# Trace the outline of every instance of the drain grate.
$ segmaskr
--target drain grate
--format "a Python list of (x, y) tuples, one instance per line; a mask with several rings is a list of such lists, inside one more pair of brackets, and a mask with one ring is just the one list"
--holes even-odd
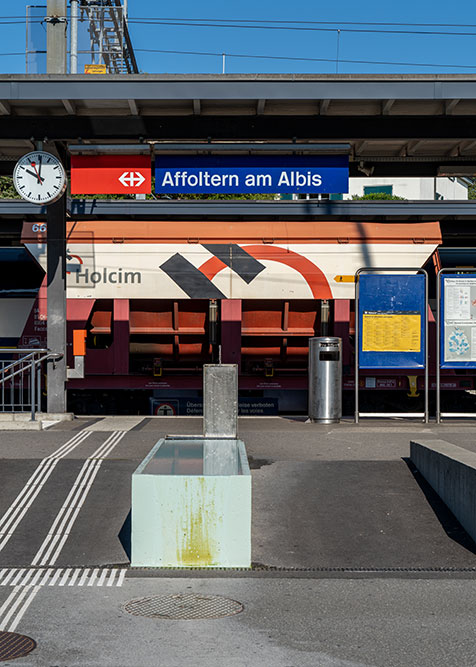
[(219, 596), (211, 595), (186, 594), (181, 594), (147, 597), (130, 601), (124, 605), (124, 610), (130, 614), (152, 618), (179, 620), (202, 619), (211, 619), (234, 615), (242, 612), (244, 608), (242, 604), (234, 600)]
[(25, 656), (35, 649), (37, 645), (34, 640), (27, 636), (15, 633), (0, 631), (0, 662), (9, 660)]

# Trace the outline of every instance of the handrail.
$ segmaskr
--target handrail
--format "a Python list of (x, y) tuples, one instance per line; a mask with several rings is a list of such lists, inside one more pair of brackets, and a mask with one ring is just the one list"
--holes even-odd
[(16, 366), (21, 363), (23, 363), (31, 358), (35, 358), (36, 354), (26, 354), (26, 355), (14, 361), (10, 364), (8, 366), (2, 367), (1, 371), (2, 373), (3, 374)]
[(42, 352), (40, 353), (50, 352), (50, 349), (46, 348), (6, 348), (0, 347), (0, 354), (21, 353), (29, 353)]
[[(53, 352), (47, 348), (0, 348), (0, 356), (3, 354), (18, 354), (23, 356), (15, 360), (7, 366), (0, 369), (0, 386), (5, 385), (6, 381), (10, 381), (18, 375), (22, 375), (29, 371), (30, 375), (31, 420), (35, 422), (36, 404), (36, 399), (35, 372), (42, 362), (49, 359), (60, 359), (64, 356), (62, 354)], [(14, 371), (13, 369), (21, 364), (21, 367)], [(37, 391), (40, 392), (40, 384)]]
[[(5, 377), (5, 374), (16, 366), (25, 362), (31, 359), (36, 363), (39, 363), (49, 358), (61, 358), (62, 355), (58, 353), (51, 353), (50, 350), (43, 348), (38, 348), (33, 351), (27, 350), (24, 351), (29, 353), (14, 361), (7, 366), (1, 368), (0, 372), (3, 377), (0, 381), (0, 384), (4, 383), (5, 381), (26, 370), (23, 366), (19, 371)], [(18, 353), (18, 349), (3, 349), (0, 353), (0, 355), (4, 353), (8, 354), (13, 353)], [(45, 356), (40, 359), (35, 358), (37, 353), (46, 353)]]
[[(13, 373), (11, 373), (6, 377), (0, 378), (0, 385), (14, 377), (20, 374), (25, 372), (28, 368), (32, 366), (32, 362), (29, 365), (19, 369)], [(40, 358), (31, 361), (36, 365), (46, 360), (46, 359), (51, 358), (50, 355), (46, 355)], [(4, 375), (4, 370), (0, 368), (0, 373)]]

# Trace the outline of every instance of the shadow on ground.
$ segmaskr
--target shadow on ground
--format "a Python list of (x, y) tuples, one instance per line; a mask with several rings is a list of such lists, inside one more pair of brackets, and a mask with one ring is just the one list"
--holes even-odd
[(409, 458), (403, 456), (403, 459), (424, 495), (427, 501), (448, 537), (472, 553), (476, 555), (476, 544), (460, 523), (455, 516), (421, 474)]

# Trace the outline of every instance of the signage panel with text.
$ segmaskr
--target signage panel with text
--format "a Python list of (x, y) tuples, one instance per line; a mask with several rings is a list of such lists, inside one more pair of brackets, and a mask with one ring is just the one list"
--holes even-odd
[(196, 194), (235, 193), (239, 194), (256, 193), (348, 193), (349, 157), (344, 155), (326, 156), (174, 156), (161, 155), (156, 158), (155, 169), (156, 180), (155, 189), (156, 193), (164, 194), (179, 193)]
[(408, 369), (425, 367), (426, 359), (425, 313), (426, 309), (426, 280), (423, 274), (406, 275), (369, 273), (359, 275), (359, 304), (358, 308), (359, 326), (359, 369), (388, 369), (393, 368)]
[(440, 336), (441, 367), (453, 369), (462, 368), (476, 368), (476, 275), (454, 274), (440, 275), (441, 285), (441, 301), (440, 312), (444, 314), (441, 319)]

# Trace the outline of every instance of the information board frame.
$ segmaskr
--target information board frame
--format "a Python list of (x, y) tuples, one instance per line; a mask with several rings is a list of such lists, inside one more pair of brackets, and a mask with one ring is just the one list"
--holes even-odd
[[(428, 365), (428, 272), (420, 267), (388, 267), (361, 267), (355, 274), (355, 414), (354, 421), (358, 424), (360, 417), (369, 418), (393, 418), (397, 417), (422, 418), (425, 424), (429, 422), (429, 388)], [(424, 370), (424, 412), (406, 413), (362, 413), (359, 409), (360, 372), (361, 368), (360, 363), (361, 332), (360, 319), (360, 278), (362, 274), (369, 274), (384, 275), (393, 274), (405, 276), (413, 276), (422, 275), (424, 280), (424, 291), (423, 310), (421, 324), (421, 334), (420, 341), (424, 348), (422, 355), (423, 363), (417, 367)], [(399, 368), (403, 370), (412, 367), (393, 365), (388, 367), (383, 365), (369, 367), (388, 370), (390, 368)]]
[(444, 412), (441, 411), (441, 369), (476, 369), (476, 361), (445, 361), (445, 345), (446, 323), (444, 314), (445, 296), (444, 282), (445, 278), (456, 279), (460, 278), (463, 279), (467, 276), (472, 274), (476, 277), (476, 268), (453, 268), (449, 267), (440, 269), (437, 275), (437, 316), (436, 320), (437, 328), (437, 338), (436, 351), (437, 355), (436, 364), (436, 422), (441, 423), (442, 418), (476, 418), (476, 413)]

